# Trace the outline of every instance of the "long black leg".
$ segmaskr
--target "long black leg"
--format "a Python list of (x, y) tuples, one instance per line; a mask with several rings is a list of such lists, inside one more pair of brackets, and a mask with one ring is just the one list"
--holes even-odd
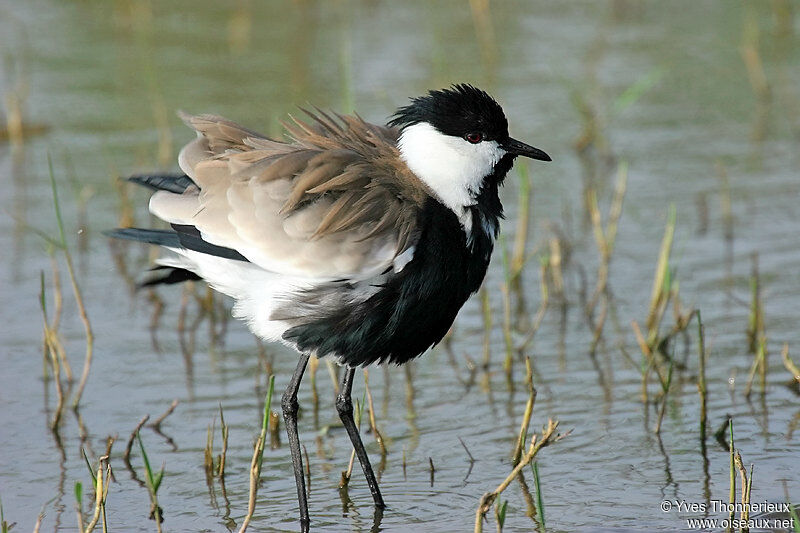
[(289, 442), (297, 490), (300, 515), (301, 531), (307, 532), (310, 524), (302, 458), (297, 427), (297, 416), (298, 410), (297, 393), (309, 358), (309, 354), (301, 354), (300, 359), (287, 387), (282, 397), (281, 404)]
[(355, 368), (349, 367), (345, 369), (340, 388), (340, 392), (336, 399), (336, 408), (349, 436), (358, 458), (370, 489), (376, 507), (383, 509), (385, 505), (382, 497), (369, 459), (363, 444), (353, 416), (353, 407), (351, 396)]

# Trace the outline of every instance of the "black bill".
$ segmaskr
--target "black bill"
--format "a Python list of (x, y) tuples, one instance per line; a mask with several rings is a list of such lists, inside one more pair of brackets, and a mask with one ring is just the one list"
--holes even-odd
[(500, 146), (508, 153), (517, 156), (523, 156), (538, 160), (546, 161), (550, 161), (552, 160), (548, 154), (539, 149), (512, 138), (510, 138)]

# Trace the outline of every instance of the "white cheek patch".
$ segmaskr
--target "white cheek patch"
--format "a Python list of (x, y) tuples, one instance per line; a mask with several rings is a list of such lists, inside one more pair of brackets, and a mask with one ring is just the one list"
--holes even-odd
[(506, 152), (494, 141), (485, 141), (475, 144), (470, 143), (464, 139), (443, 134), (435, 129), (431, 124), (424, 122), (405, 127), (398, 143), (402, 158), (413, 172), (431, 188), (441, 202), (456, 213), (464, 224), (464, 208), (475, 203), (475, 195), (479, 192), (483, 179), (493, 171), (494, 167)]

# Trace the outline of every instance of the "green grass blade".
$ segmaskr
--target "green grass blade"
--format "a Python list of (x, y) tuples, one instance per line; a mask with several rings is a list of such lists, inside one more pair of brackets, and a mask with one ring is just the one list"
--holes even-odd
[(157, 492), (160, 485), (163, 478), (163, 476), (165, 472), (165, 463), (162, 463), (162, 466), (160, 470), (155, 476), (153, 482), (153, 490)]
[(507, 510), (508, 499), (499, 504), (499, 509), (497, 514), (497, 518), (500, 529), (502, 529), (504, 526)]
[(656, 67), (638, 79), (624, 91), (615, 101), (612, 108), (612, 114), (617, 114), (623, 111), (635, 103), (645, 94), (658, 83), (667, 71), (666, 67)]
[(264, 410), (262, 422), (262, 431), (266, 432), (268, 428), (269, 417), (271, 406), (272, 397), (274, 393), (274, 381), (275, 377), (273, 374), (270, 378), (268, 390), (266, 397)]
[(144, 448), (139, 432), (137, 430), (137, 439), (142, 456), (145, 468), (145, 472), (148, 484), (153, 490), (155, 493), (154, 482), (154, 478), (150, 464), (149, 459)]
[(78, 505), (82, 507), (82, 484), (79, 480), (75, 484), (74, 489), (75, 499), (78, 504)]
[(536, 492), (537, 504), (537, 512), (542, 528), (545, 529), (546, 527), (544, 505), (540, 482), (538, 467), (538, 463), (535, 461), (531, 463), (531, 467), (533, 472), (534, 482)]
[(48, 152), (47, 156), (49, 175), (53, 197), (53, 201), (59, 233), (60, 242), (62, 247), (66, 249), (66, 241), (58, 194), (54, 173), (52, 159)]
[(87, 455), (86, 454), (85, 449), (82, 448), (81, 450), (86, 466), (89, 471), (93, 481), (93, 487), (94, 485), (95, 487), (97, 482), (95, 473), (90, 463)]

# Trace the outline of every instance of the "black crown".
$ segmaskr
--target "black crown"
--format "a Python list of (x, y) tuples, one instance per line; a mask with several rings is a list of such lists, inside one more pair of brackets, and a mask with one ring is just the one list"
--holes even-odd
[(431, 90), (427, 95), (413, 98), (410, 105), (399, 108), (388, 123), (391, 126), (403, 128), (423, 122), (429, 123), (438, 131), (446, 135), (459, 136), (474, 132), (481, 132), (486, 140), (502, 140), (508, 137), (508, 123), (502, 108), (488, 93), (471, 85), (463, 83), (439, 90)]

